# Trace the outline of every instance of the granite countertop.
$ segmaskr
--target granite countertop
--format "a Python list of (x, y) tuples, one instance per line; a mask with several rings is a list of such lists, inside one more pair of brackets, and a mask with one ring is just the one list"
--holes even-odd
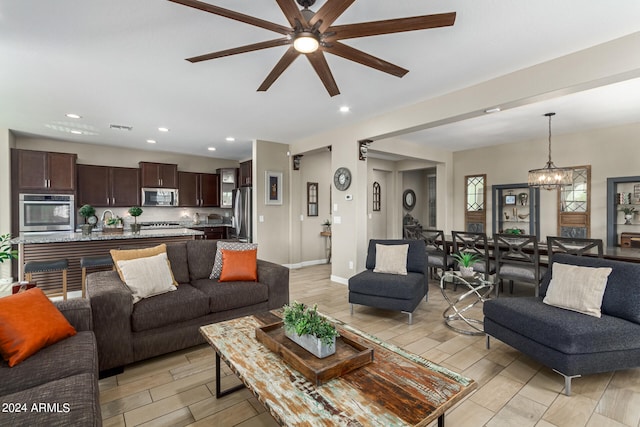
[(201, 231), (185, 228), (168, 228), (143, 230), (138, 234), (134, 234), (127, 230), (120, 234), (96, 232), (92, 232), (90, 236), (83, 236), (81, 232), (62, 232), (40, 233), (22, 233), (17, 237), (11, 240), (11, 244), (26, 244), (49, 243), (74, 242), (80, 242), (104, 240), (134, 239), (145, 238), (156, 238), (180, 236), (196, 236), (205, 234)]

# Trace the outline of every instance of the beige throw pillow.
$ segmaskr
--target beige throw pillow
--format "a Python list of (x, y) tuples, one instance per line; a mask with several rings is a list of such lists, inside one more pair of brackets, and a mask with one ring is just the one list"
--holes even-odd
[(408, 244), (396, 245), (388, 245), (376, 244), (376, 263), (373, 271), (376, 273), (384, 273), (402, 275), (407, 275), (407, 269), (406, 269), (408, 249), (409, 245)]
[(118, 266), (123, 275), (125, 284), (132, 292), (134, 304), (144, 298), (145, 298), (178, 289), (173, 284), (173, 280), (166, 253), (161, 253), (157, 255), (147, 257), (128, 260), (121, 260), (117, 261)]
[[(130, 249), (120, 250), (114, 249), (110, 250), (110, 253), (119, 275), (122, 281), (126, 281), (125, 280), (119, 266), (119, 261), (148, 257), (156, 255), (160, 253), (166, 253), (166, 244), (163, 243), (158, 246), (140, 249)], [(173, 278), (173, 274), (171, 271), (174, 286), (178, 286), (177, 281)], [(170, 262), (167, 258), (167, 263), (170, 270)]]
[(603, 267), (599, 268), (570, 265), (558, 263), (552, 263), (552, 277), (545, 297), (543, 301), (546, 304), (578, 312), (600, 318), (601, 316), (601, 306), (609, 274), (611, 273), (612, 269), (608, 267)]

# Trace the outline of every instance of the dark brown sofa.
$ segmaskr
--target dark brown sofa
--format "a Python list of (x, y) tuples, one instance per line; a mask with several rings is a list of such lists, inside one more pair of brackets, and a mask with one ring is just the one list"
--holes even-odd
[(131, 293), (115, 271), (93, 273), (87, 276), (87, 292), (91, 305), (99, 358), (99, 369), (105, 375), (107, 370), (118, 369), (130, 363), (200, 344), (205, 342), (199, 331), (200, 326), (281, 307), (289, 301), (289, 268), (258, 259), (258, 282), (221, 282), (209, 279), (213, 265), (217, 241), (211, 240), (194, 240), (184, 243), (167, 245), (167, 253), (175, 279), (179, 283), (178, 290), (144, 299), (133, 305)]
[(7, 363), (0, 358), (0, 426), (102, 426), (99, 398), (97, 349), (91, 322), (92, 318), (88, 301), (84, 299), (74, 299), (54, 303), (69, 322), (76, 329), (77, 334), (42, 349), (14, 367), (9, 367)]

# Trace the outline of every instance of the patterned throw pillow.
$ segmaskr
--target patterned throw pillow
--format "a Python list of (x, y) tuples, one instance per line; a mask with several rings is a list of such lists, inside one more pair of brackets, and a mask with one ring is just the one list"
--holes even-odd
[(233, 242), (221, 241), (217, 241), (217, 249), (215, 257), (214, 262), (213, 268), (209, 278), (212, 279), (219, 279), (222, 271), (222, 266), (223, 262), (221, 250), (223, 249), (235, 251), (241, 251), (257, 249), (258, 244), (253, 243)]

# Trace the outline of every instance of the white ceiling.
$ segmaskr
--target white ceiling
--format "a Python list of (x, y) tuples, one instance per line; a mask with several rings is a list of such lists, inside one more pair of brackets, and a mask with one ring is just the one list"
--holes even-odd
[[(281, 47), (193, 64), (183, 58), (275, 38), (277, 34), (163, 0), (0, 0), (0, 126), (22, 133), (74, 141), (168, 151), (239, 160), (250, 158), (250, 140), (259, 139), (288, 143), (313, 134), (366, 119), (632, 33), (640, 30), (640, 2), (634, 0), (601, 1), (597, 0), (454, 0), (446, 2), (431, 0), (357, 0), (335, 23), (342, 24), (454, 11), (458, 14), (453, 27), (347, 40), (350, 45), (410, 70), (402, 80), (332, 55), (326, 56), (342, 95), (330, 98), (309, 63), (300, 57), (266, 93), (255, 91), (286, 49)], [(613, 85), (407, 135), (408, 139), (456, 150), (546, 136), (546, 111), (557, 111), (553, 134), (640, 121), (640, 85), (636, 82)], [(274, 0), (207, 0), (213, 4), (284, 25), (288, 23)], [(131, 131), (109, 129), (110, 124), (133, 126)], [(64, 117), (70, 111), (84, 116), (78, 121)], [(346, 115), (337, 111), (343, 104), (352, 108)], [(168, 133), (157, 132), (160, 125), (171, 129)], [(70, 134), (70, 129), (81, 130), (83, 135)], [(147, 139), (158, 140), (155, 145), (146, 144)], [(235, 142), (224, 141), (230, 135), (236, 138)], [(318, 0), (315, 11), (325, 2)]]

